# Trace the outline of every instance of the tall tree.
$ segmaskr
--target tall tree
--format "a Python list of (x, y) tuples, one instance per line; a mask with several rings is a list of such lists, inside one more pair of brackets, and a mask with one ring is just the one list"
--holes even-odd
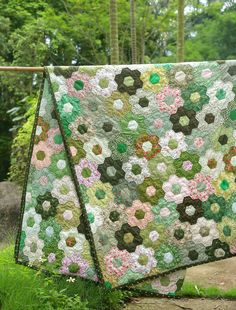
[(118, 35), (118, 31), (117, 12), (117, 4), (116, 0), (110, 0), (110, 41), (111, 59), (111, 64), (118, 64), (119, 62), (119, 52)]
[(184, 0), (178, 0), (178, 5), (177, 24), (177, 62), (183, 62), (184, 60)]
[(135, 0), (130, 0), (130, 19), (131, 37), (131, 46), (132, 60), (132, 64), (138, 63), (137, 62), (137, 47), (136, 30), (136, 19), (135, 4)]

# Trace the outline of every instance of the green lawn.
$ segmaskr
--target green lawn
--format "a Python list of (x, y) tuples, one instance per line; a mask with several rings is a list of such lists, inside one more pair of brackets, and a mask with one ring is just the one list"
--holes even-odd
[(193, 284), (194, 283), (185, 282), (182, 287), (180, 291), (175, 295), (178, 297), (199, 297), (218, 298), (222, 298), (235, 299), (236, 297), (236, 288), (233, 288), (229, 290), (224, 291), (216, 287), (210, 287), (206, 288)]
[[(21, 265), (15, 264), (13, 257), (14, 245), (6, 245), (0, 251), (0, 309), (5, 310), (37, 310), (49, 310), (53, 309), (62, 310), (72, 309), (81, 310), (93, 309), (100, 310), (111, 310), (122, 309), (124, 303), (131, 295), (123, 291), (109, 291), (92, 283), (77, 279), (72, 283), (67, 282), (65, 278), (58, 276), (46, 277), (42, 273)], [(213, 287), (209, 288), (203, 288), (191, 283), (184, 283), (181, 291), (177, 293), (176, 297), (208, 297), (213, 298), (217, 297), (224, 298), (236, 298), (236, 288), (227, 291), (223, 291), (218, 288)]]
[(121, 309), (127, 295), (128, 294), (120, 291), (109, 291), (90, 282), (83, 281), (78, 279), (73, 283), (66, 282), (66, 278), (53, 276), (54, 277), (48, 278), (41, 273), (24, 266), (19, 265), (14, 263), (13, 255), (14, 247), (11, 245), (4, 248), (0, 251), (0, 309), (5, 310), (31, 310), (70, 309), (82, 310), (91, 309), (101, 310), (112, 309)]

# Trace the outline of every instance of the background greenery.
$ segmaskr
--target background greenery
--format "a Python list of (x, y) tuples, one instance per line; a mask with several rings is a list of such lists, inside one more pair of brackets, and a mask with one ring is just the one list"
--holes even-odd
[[(57, 65), (88, 65), (110, 63), (109, 32), (109, 0), (95, 0), (91, 1), (83, 0), (0, 0), (0, 65), (20, 65), (24, 66)], [(0, 181), (8, 178), (21, 184), (28, 150), (29, 134), (31, 129), (37, 95), (42, 75), (31, 74), (9, 73), (0, 72)], [(185, 0), (185, 61), (194, 61), (236, 58), (236, 6), (235, 1), (195, 0)], [(136, 0), (137, 59), (139, 63), (151, 63), (176, 62), (176, 26), (177, 0)], [(129, 13), (129, 0), (117, 0), (118, 12), (119, 42), (119, 63), (131, 63), (131, 47)]]

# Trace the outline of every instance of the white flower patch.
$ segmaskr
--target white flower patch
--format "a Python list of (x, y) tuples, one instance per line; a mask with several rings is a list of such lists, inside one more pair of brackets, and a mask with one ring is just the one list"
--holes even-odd
[(205, 131), (209, 132), (210, 131), (215, 129), (213, 128), (217, 128), (224, 123), (224, 121), (223, 116), (217, 111), (219, 111), (216, 105), (212, 106), (214, 105), (205, 104), (207, 105), (204, 105), (201, 111), (196, 114), (196, 118), (198, 121), (199, 122), (198, 127), (200, 131)]
[(128, 162), (124, 163), (122, 166), (122, 168), (125, 172), (125, 179), (130, 182), (134, 181), (137, 184), (141, 184), (144, 180), (145, 178), (150, 176), (149, 170), (147, 165), (148, 163), (147, 159), (145, 158), (140, 158), (133, 156), (131, 157), (130, 157)]
[(129, 101), (132, 106), (132, 112), (136, 114), (142, 114), (144, 115), (148, 113), (152, 113), (156, 110), (157, 110), (156, 104), (155, 95), (154, 93), (149, 91), (145, 91), (142, 89), (138, 89), (136, 92), (136, 94), (129, 97)]
[(79, 205), (77, 196), (74, 184), (69, 176), (65, 176), (61, 179), (56, 179), (53, 183), (53, 188), (51, 192), (53, 197), (57, 198), (60, 204), (64, 204), (69, 201), (75, 202), (73, 203), (78, 206)]
[(234, 92), (232, 91), (233, 87), (233, 84), (230, 82), (216, 81), (211, 88), (208, 89), (206, 94), (210, 97), (210, 99), (209, 104), (214, 107), (216, 107), (220, 110), (227, 108), (228, 103), (229, 103), (234, 100), (235, 96)]
[(172, 202), (173, 201), (177, 204), (182, 203), (184, 198), (185, 197), (189, 195), (188, 182), (189, 181), (185, 178), (181, 178), (174, 175), (171, 175), (168, 180), (169, 181), (164, 182), (162, 187), (165, 192), (165, 194), (164, 198), (168, 201)]
[(40, 106), (39, 115), (40, 116), (42, 117), (46, 115), (46, 108), (48, 104), (48, 102), (46, 98), (44, 96), (41, 100)]
[(36, 261), (41, 261), (43, 256), (43, 252), (44, 242), (43, 240), (39, 239), (37, 235), (31, 236), (32, 235), (27, 235), (25, 240), (24, 242), (25, 244), (23, 250), (24, 255), (28, 257), (30, 263), (32, 263)]
[(111, 95), (116, 89), (117, 91), (117, 85), (115, 81), (114, 80), (115, 76), (115, 72), (114, 70), (110, 70), (109, 67), (103, 67), (102, 69), (98, 70), (94, 78), (90, 80), (90, 84), (92, 85), (92, 91), (95, 95), (99, 95), (104, 96), (106, 97)]
[(23, 219), (22, 230), (25, 231), (26, 235), (37, 235), (40, 230), (40, 224), (42, 220), (42, 218), (40, 214), (36, 213), (35, 209), (33, 208), (28, 209), (30, 210), (25, 211)]
[(68, 94), (68, 90), (66, 82), (66, 78), (60, 75), (60, 76), (55, 75), (54, 73), (50, 73), (50, 77), (52, 84), (54, 83), (58, 85), (58, 87), (57, 91), (54, 92), (54, 94), (56, 101), (59, 101), (64, 94)]
[(203, 217), (199, 218), (198, 217), (197, 223), (194, 225), (192, 225), (192, 238), (193, 242), (202, 244), (205, 246), (211, 246), (214, 239), (217, 239), (219, 236), (219, 234), (216, 228), (216, 222), (215, 224), (214, 220), (208, 220)]
[(85, 238), (84, 234), (78, 233), (78, 232), (77, 228), (73, 228), (67, 231), (63, 230), (60, 233), (60, 240), (58, 244), (58, 248), (64, 251), (65, 254), (69, 256), (69, 255), (73, 255), (75, 253), (79, 253), (83, 251), (83, 245), (86, 239)]
[(86, 208), (88, 221), (89, 221), (92, 232), (95, 233), (99, 227), (103, 224), (103, 215), (101, 209), (97, 206), (92, 205), (88, 204), (85, 205)]
[(210, 175), (212, 177), (217, 178), (222, 171), (224, 170), (225, 164), (223, 160), (223, 154), (220, 152), (215, 152), (214, 150), (210, 149), (208, 150), (207, 150), (204, 156), (200, 157), (199, 162), (201, 164), (202, 168), (202, 173), (203, 171), (206, 175)]
[(89, 160), (96, 162), (97, 164), (101, 164), (104, 162), (105, 158), (110, 156), (111, 155), (111, 151), (108, 146), (108, 140), (102, 138), (96, 137), (92, 138), (91, 137), (90, 141), (86, 142), (83, 147), (86, 152), (86, 158)]
[(157, 262), (155, 258), (154, 257), (154, 250), (151, 248), (146, 248), (142, 245), (138, 245), (134, 253), (131, 254), (131, 269), (135, 272), (146, 274), (150, 272), (152, 268), (156, 267)]
[(187, 150), (187, 145), (184, 140), (184, 134), (181, 132), (177, 133), (172, 130), (168, 131), (167, 131), (165, 136), (160, 138), (160, 139), (159, 143), (161, 147), (161, 153), (165, 156), (170, 156), (174, 159), (179, 158), (181, 153), (182, 152)]

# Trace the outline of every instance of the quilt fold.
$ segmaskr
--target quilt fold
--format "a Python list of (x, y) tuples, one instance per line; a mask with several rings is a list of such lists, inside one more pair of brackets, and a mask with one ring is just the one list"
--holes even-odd
[(235, 101), (236, 81), (236, 61), (175, 64), (62, 67), (45, 67), (44, 84), (38, 105), (31, 141), (30, 152), (22, 201), (20, 225), (15, 250), (16, 262), (69, 276), (76, 276), (98, 282), (109, 288), (119, 288), (123, 287), (162, 294), (173, 294), (182, 284), (187, 267), (236, 256), (236, 196), (235, 192), (236, 152), (236, 105)]

